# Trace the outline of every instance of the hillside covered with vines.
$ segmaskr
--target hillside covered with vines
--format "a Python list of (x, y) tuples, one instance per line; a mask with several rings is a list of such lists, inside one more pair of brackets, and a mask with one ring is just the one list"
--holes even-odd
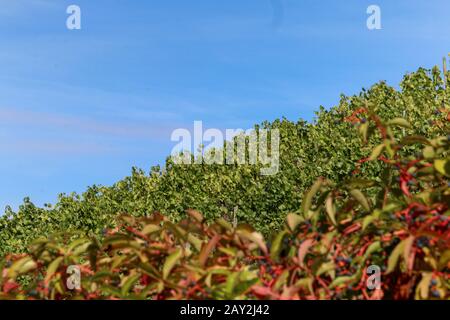
[[(92, 186), (82, 194), (61, 194), (57, 203), (41, 208), (35, 205), (27, 198), (16, 213), (7, 207), (5, 214), (0, 218), (0, 255), (26, 252), (30, 242), (39, 237), (47, 237), (60, 232), (74, 232), (103, 238), (106, 229), (115, 228), (117, 215), (129, 214), (135, 217), (148, 217), (156, 211), (175, 222), (186, 217), (186, 210), (193, 209), (203, 213), (207, 222), (221, 217), (234, 225), (248, 223), (267, 237), (283, 229), (284, 222), (288, 214), (299, 212), (307, 190), (320, 177), (332, 181), (344, 181), (351, 177), (363, 177), (383, 182), (386, 164), (382, 162), (371, 162), (360, 165), (359, 161), (368, 157), (379, 142), (379, 136), (369, 134), (369, 119), (362, 117), (358, 123), (354, 122), (355, 113), (361, 106), (370, 107), (382, 121), (399, 118), (403, 118), (411, 125), (393, 129), (402, 136), (422, 136), (427, 139), (449, 135), (449, 115), (450, 81), (448, 72), (435, 67), (431, 70), (424, 69), (405, 75), (398, 89), (381, 82), (355, 96), (341, 96), (337, 105), (329, 109), (321, 107), (312, 123), (303, 120), (293, 121), (282, 119), (260, 124), (255, 128), (280, 129), (280, 169), (278, 174), (271, 176), (260, 176), (258, 166), (242, 165), (175, 165), (172, 159), (168, 158), (164, 166), (152, 167), (149, 173), (135, 167), (129, 176), (111, 186)], [(400, 150), (403, 156), (413, 155), (421, 151), (419, 146), (412, 144)]]

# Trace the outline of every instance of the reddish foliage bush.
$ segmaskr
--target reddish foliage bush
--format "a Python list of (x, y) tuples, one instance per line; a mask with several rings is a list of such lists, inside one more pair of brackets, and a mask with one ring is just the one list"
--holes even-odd
[[(239, 225), (235, 228), (223, 219), (208, 225), (199, 212), (189, 211), (189, 218), (176, 224), (158, 213), (146, 218), (120, 217), (120, 227), (106, 232), (103, 240), (80, 238), (74, 240), (66, 235), (35, 241), (28, 255), (11, 255), (0, 261), (0, 298), (7, 299), (449, 299), (450, 239), (449, 223), (450, 219), (450, 137), (438, 137), (432, 140), (417, 136), (395, 137), (400, 134), (398, 127), (410, 127), (404, 119), (395, 119), (384, 122), (367, 107), (358, 110), (349, 120), (356, 124), (364, 139), (379, 139), (380, 143), (368, 158), (360, 161), (361, 167), (370, 161), (381, 161), (385, 167), (382, 177), (368, 179), (355, 172), (353, 176), (337, 183), (320, 178), (305, 196), (301, 210), (287, 216), (285, 229), (274, 236), (269, 243), (249, 225)], [(68, 284), (76, 284), (77, 274), (70, 275), (67, 271), (69, 266), (76, 266), (80, 272), (80, 287), (70, 290)], [(423, 146), (420, 154), (408, 155), (408, 146), (414, 144)]]

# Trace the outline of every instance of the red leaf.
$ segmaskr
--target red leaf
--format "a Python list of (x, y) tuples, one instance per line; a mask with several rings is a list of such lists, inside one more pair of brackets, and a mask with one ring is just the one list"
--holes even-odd
[(20, 285), (13, 281), (9, 281), (5, 283), (3, 287), (3, 291), (6, 295), (7, 294), (16, 289), (20, 287)]
[(258, 286), (254, 286), (252, 289), (253, 293), (256, 295), (264, 297), (271, 296), (273, 295), (271, 288), (267, 287)]

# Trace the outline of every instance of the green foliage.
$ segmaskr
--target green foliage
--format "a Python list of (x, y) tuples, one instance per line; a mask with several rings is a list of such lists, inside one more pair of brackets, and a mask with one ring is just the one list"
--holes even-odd
[[(402, 129), (411, 127), (410, 122), (402, 118), (382, 119), (378, 116), (376, 107), (365, 101), (362, 107), (356, 109), (346, 120), (354, 123), (364, 140), (372, 140), (375, 147), (368, 145), (361, 150), (368, 156), (357, 162), (354, 174), (335, 181), (322, 177), (307, 190), (300, 211), (288, 215), (283, 230), (273, 236), (270, 242), (265, 241), (263, 235), (246, 223), (234, 227), (221, 217), (212, 223), (197, 211), (189, 210), (187, 218), (175, 224), (166, 216), (157, 213), (145, 218), (123, 216), (119, 218), (118, 227), (108, 232), (101, 242), (96, 237), (71, 240), (68, 235), (40, 239), (34, 242), (29, 254), (9, 255), (0, 262), (0, 298), (9, 299), (362, 299), (450, 299), (450, 137), (438, 135), (433, 139), (415, 135), (404, 135)], [(81, 288), (73, 291), (66, 289), (67, 267), (75, 264), (81, 269)], [(368, 267), (375, 265), (381, 269), (380, 287), (372, 290), (367, 285), (369, 280)], [(377, 168), (378, 164), (383, 170), (380, 176), (372, 177), (369, 168)]]
[[(373, 107), (381, 119), (404, 118), (411, 124), (411, 128), (392, 129), (407, 134), (422, 135), (427, 138), (448, 133), (448, 105), (449, 83), (447, 73), (443, 78), (438, 69), (429, 70), (421, 69), (404, 77), (399, 91), (381, 82), (355, 96), (350, 97), (342, 96), (338, 105), (328, 110), (320, 109), (313, 124), (302, 121), (294, 122), (284, 119), (264, 123), (257, 127), (280, 130), (280, 172), (273, 176), (261, 176), (258, 166), (217, 165), (175, 165), (169, 157), (164, 168), (153, 167), (148, 175), (143, 170), (133, 169), (132, 174), (110, 187), (94, 186), (82, 194), (61, 195), (58, 202), (53, 206), (38, 208), (27, 199), (16, 213), (9, 210), (0, 220), (0, 254), (24, 252), (32, 239), (42, 236), (48, 236), (56, 232), (82, 231), (86, 234), (101, 236), (104, 229), (114, 227), (117, 213), (131, 213), (137, 217), (144, 217), (158, 211), (175, 221), (183, 220), (186, 209), (194, 209), (205, 213), (205, 218), (210, 222), (220, 217), (230, 222), (249, 223), (266, 236), (283, 228), (283, 223), (288, 213), (296, 211), (300, 207), (305, 191), (319, 176), (335, 181), (341, 181), (355, 171), (357, 160), (370, 156), (371, 148), (378, 144), (375, 136), (368, 137), (367, 146), (359, 139), (357, 130), (351, 130), (355, 124), (347, 121), (354, 111), (366, 104)], [(386, 166), (382, 163), (371, 163), (360, 168), (366, 177), (379, 177)], [(367, 137), (371, 129), (365, 124), (358, 128)], [(415, 154), (417, 146), (413, 145), (403, 151), (408, 154)]]

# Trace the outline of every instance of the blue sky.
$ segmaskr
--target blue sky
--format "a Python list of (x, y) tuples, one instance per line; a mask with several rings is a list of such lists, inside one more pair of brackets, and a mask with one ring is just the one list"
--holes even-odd
[[(337, 103), (341, 93), (352, 94), (380, 80), (397, 85), (403, 74), (420, 66), (431, 67), (450, 51), (449, 0), (372, 0), (321, 1), (305, 0), (230, 0), (225, 1), (187, 0), (0, 0), (0, 178), (0, 208), (10, 205), (16, 208), (27, 195), (38, 205), (55, 201), (59, 193), (82, 192), (88, 185), (97, 184), (109, 185), (129, 174), (133, 165), (147, 170), (153, 165), (162, 163), (174, 145), (170, 140), (171, 131), (181, 127), (191, 129), (195, 120), (202, 120), (205, 127), (224, 128), (249, 128), (256, 123), (285, 116), (293, 120), (300, 118), (311, 120), (319, 105), (329, 107)], [(82, 13), (82, 30), (67, 30), (66, 25), (66, 8), (73, 3), (81, 7)], [(366, 9), (371, 3), (381, 6), (382, 30), (369, 31), (366, 26)]]

